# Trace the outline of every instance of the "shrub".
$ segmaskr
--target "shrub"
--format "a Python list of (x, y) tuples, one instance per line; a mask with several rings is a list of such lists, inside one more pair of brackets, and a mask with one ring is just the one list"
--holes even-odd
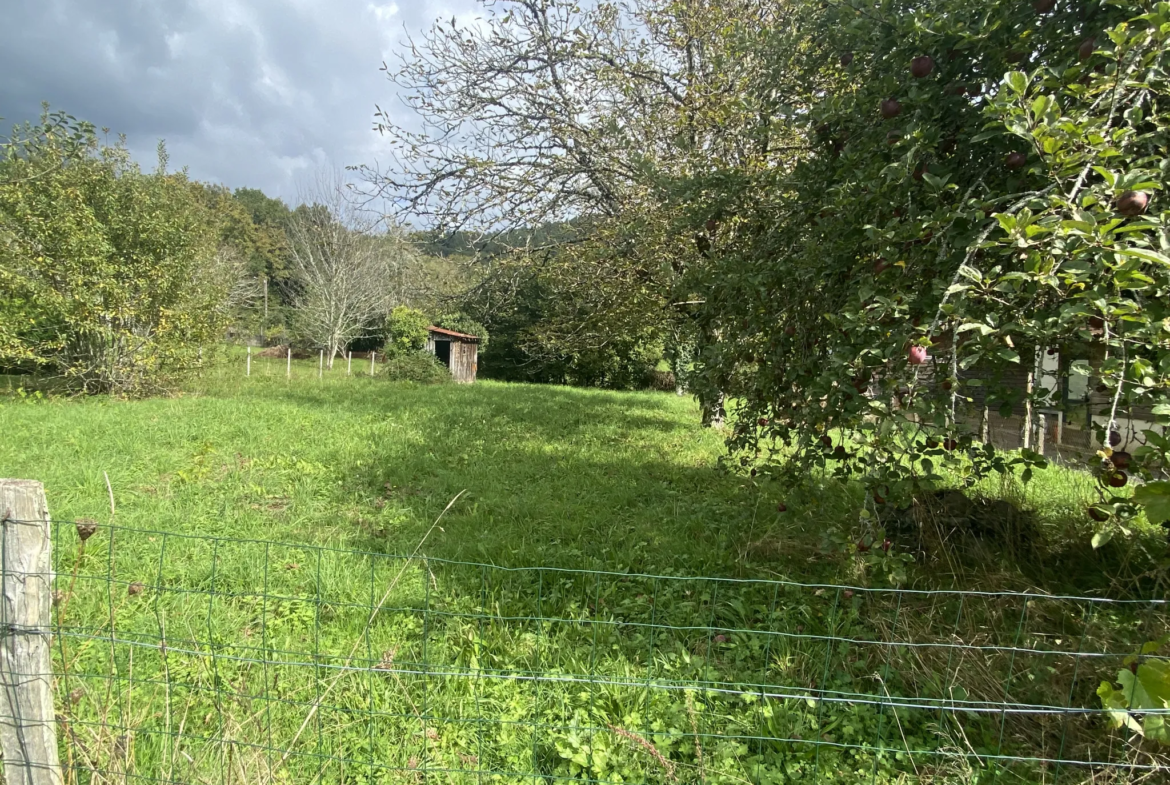
[(384, 351), (388, 357), (397, 357), (419, 352), (425, 347), (428, 337), (429, 320), (423, 312), (406, 306), (395, 307), (387, 320), (387, 335)]
[(424, 384), (431, 384), (451, 382), (452, 377), (449, 369), (432, 355), (424, 351), (416, 351), (387, 356), (381, 374), (390, 381), (406, 381)]
[(43, 116), (39, 126), (25, 125), (0, 144), (0, 367), (51, 374), (86, 392), (146, 393), (168, 387), (178, 375), (198, 367), (201, 348), (212, 348), (223, 335), (230, 312), (230, 298), (240, 273), (237, 255), (216, 248), (214, 217), (196, 201), (185, 175), (165, 173), (165, 150), (160, 148), (160, 168), (154, 173), (142, 173), (123, 145), (103, 146), (92, 126), (59, 113)]
[(645, 384), (648, 389), (662, 391), (675, 392), (678, 386), (675, 374), (668, 370), (664, 371), (655, 369), (648, 372)]

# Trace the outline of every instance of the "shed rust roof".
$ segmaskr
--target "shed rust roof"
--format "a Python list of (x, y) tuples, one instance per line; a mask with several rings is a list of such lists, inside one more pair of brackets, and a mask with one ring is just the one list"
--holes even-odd
[(428, 331), (469, 341), (478, 342), (480, 339), (476, 336), (457, 332), (432, 325), (428, 327)]

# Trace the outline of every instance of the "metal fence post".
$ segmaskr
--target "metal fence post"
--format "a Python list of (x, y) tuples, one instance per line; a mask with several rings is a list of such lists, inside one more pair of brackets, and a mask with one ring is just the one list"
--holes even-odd
[(0, 544), (2, 568), (0, 575), (0, 742), (6, 785), (61, 785), (62, 777), (59, 763), (50, 648), (52, 566), (50, 521), (42, 483), (30, 480), (0, 479)]

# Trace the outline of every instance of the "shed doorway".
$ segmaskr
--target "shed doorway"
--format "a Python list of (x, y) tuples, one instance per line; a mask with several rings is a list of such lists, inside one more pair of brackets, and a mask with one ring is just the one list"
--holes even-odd
[(437, 359), (450, 369), (451, 366), (451, 347), (452, 345), (450, 341), (435, 341), (435, 355)]

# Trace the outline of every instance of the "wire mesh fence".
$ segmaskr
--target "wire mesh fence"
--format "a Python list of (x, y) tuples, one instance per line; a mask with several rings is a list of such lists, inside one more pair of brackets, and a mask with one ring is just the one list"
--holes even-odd
[(991, 773), (1015, 782), (1134, 782), (1165, 777), (1167, 760), (1155, 743), (1112, 729), (1095, 690), (1170, 629), (1166, 600), (1129, 601), (992, 592), (930, 591), (542, 568), (512, 569), (440, 559), (82, 523), (53, 522), (55, 572), (53, 666), (66, 782), (262, 783), (529, 782), (578, 779), (601, 783), (968, 782)]

